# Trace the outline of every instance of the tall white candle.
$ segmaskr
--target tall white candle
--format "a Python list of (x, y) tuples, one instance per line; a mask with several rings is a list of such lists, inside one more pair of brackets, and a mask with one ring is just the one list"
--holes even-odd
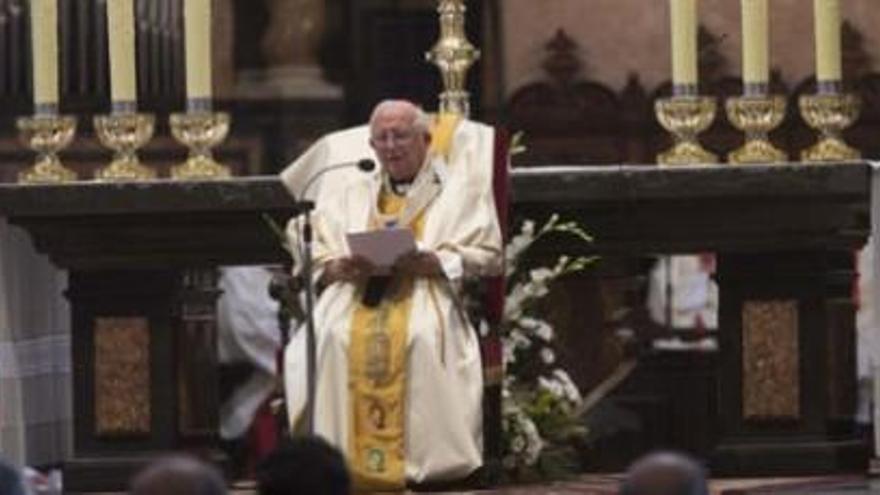
[(186, 68), (186, 87), (188, 99), (209, 99), (212, 95), (211, 21), (212, 15), (211, 0), (184, 0), (185, 34)]
[(697, 56), (697, 7), (696, 0), (670, 0), (672, 48), (673, 85), (693, 85), (698, 83)]
[(34, 104), (38, 107), (42, 105), (57, 105), (59, 100), (58, 67), (58, 29), (57, 0), (31, 0), (30, 8), (33, 90)]
[(768, 0), (742, 0), (741, 6), (742, 10), (743, 78), (745, 84), (766, 84), (769, 80), (768, 16)]
[(111, 85), (111, 98), (113, 102), (135, 102), (137, 98), (135, 31), (134, 0), (107, 0), (107, 12)]
[(814, 6), (816, 57), (816, 75), (818, 81), (840, 81), (842, 77), (841, 23), (840, 0), (814, 0)]

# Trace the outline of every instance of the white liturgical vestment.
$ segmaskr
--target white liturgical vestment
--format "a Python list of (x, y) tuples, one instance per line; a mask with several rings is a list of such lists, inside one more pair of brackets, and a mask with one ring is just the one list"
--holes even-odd
[[(406, 322), (403, 410), (404, 452), (400, 452), (406, 480), (419, 482), (454, 479), (466, 476), (482, 464), (482, 372), (477, 335), (460, 305), (462, 278), (500, 274), (502, 245), (492, 189), (494, 129), (469, 121), (459, 121), (444, 150), (434, 146), (408, 193), (401, 218), (405, 224), (408, 216), (419, 219), (418, 247), (437, 254), (444, 276), (414, 279)], [(315, 413), (315, 431), (347, 454), (350, 465), (360, 457), (358, 435), (352, 409), (349, 348), (352, 343), (352, 324), (361, 301), (361, 288), (349, 283), (335, 283), (326, 288), (317, 300), (314, 316), (317, 336), (317, 385)], [(364, 173), (352, 167), (326, 174), (310, 196), (316, 200), (316, 210), (312, 216), (315, 234), (314, 261), (318, 276), (323, 262), (349, 254), (345, 234), (370, 230), (383, 188), (383, 172)], [(298, 198), (305, 183), (326, 166), (376, 157), (368, 145), (369, 131), (366, 126), (332, 134), (319, 141), (281, 175), (286, 185)], [(305, 408), (306, 392), (305, 331), (297, 331), (285, 352), (285, 385), (291, 424), (295, 426)], [(366, 469), (382, 470), (386, 459), (380, 453), (367, 452)], [(287, 228), (292, 246), (297, 242), (301, 219), (293, 219)]]

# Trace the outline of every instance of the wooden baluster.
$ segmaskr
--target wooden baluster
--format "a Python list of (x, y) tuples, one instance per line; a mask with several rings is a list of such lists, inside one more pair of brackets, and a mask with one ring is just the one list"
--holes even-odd
[(9, 4), (10, 21), (9, 30), (9, 50), (10, 84), (9, 93), (15, 95), (25, 95), (30, 94), (30, 71), (27, 70), (29, 57), (22, 56), (30, 51), (29, 34), (28, 18), (26, 8), (22, 0), (12, 0)]
[(108, 36), (108, 30), (106, 14), (106, 0), (96, 0), (89, 3), (89, 14), (90, 24), (95, 27), (89, 30), (94, 44), (93, 55), (88, 59), (81, 61), (81, 70), (89, 74), (93, 74), (89, 88), (86, 93), (91, 99), (102, 102), (102, 111), (109, 111), (110, 107), (109, 57)]
[(160, 91), (163, 97), (169, 98), (173, 93), (174, 88), (173, 79), (173, 33), (174, 29), (173, 22), (173, 0), (162, 0), (161, 42), (160, 59), (162, 62), (160, 73), (161, 82)]
[(91, 2), (86, 1), (74, 2), (76, 6), (76, 39), (75, 43), (76, 63), (76, 68), (74, 78), (73, 94), (86, 94), (89, 81), (89, 74), (85, 67), (86, 62), (91, 54), (88, 52), (89, 10)]
[(141, 84), (140, 92), (152, 100), (156, 93), (156, 76), (158, 60), (155, 53), (156, 39), (156, 18), (155, 13), (157, 0), (141, 0), (139, 4), (138, 17), (139, 45), (138, 54), (138, 68)]
[(154, 95), (161, 97), (164, 93), (164, 68), (167, 62), (164, 57), (165, 21), (165, 0), (154, 0), (154, 13), (153, 54), (155, 63), (152, 76), (155, 83), (153, 89)]
[(149, 34), (149, 29), (147, 17), (147, 12), (149, 8), (149, 4), (155, 0), (136, 0), (135, 8), (136, 24), (136, 48), (138, 89), (139, 101), (149, 101), (149, 83), (148, 79), (149, 75), (148, 56), (149, 43), (147, 42)]
[(149, 12), (150, 20), (150, 35), (149, 39), (150, 67), (149, 79), (150, 81), (150, 94), (155, 97), (161, 95), (161, 14), (162, 2), (154, 0), (149, 2), (151, 7)]
[(171, 61), (170, 68), (172, 88), (169, 94), (173, 100), (183, 100), (185, 91), (184, 88), (184, 73), (183, 68), (184, 64), (183, 39), (183, 8), (181, 0), (170, 0), (171, 10), (171, 40), (172, 46), (170, 60)]
[(67, 1), (59, 2), (58, 21), (59, 19), (59, 56), (60, 60), (59, 71), (59, 90), (62, 103), (67, 95), (73, 93), (73, 89), (71, 79), (75, 69), (72, 49), (74, 45), (71, 2)]
[(0, 96), (6, 97), (11, 95), (9, 91), (9, 67), (10, 61), (7, 50), (7, 46), (8, 26), (10, 21), (8, 0), (0, 0), (0, 57), (2, 57), (2, 61), (0, 61)]

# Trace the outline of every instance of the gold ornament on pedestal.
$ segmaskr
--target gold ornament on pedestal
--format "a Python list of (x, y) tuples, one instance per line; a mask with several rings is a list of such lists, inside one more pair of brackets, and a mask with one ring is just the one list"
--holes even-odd
[(463, 0), (440, 0), (438, 11), (440, 18), (440, 38), (431, 50), (426, 55), (426, 59), (436, 65), (441, 73), (445, 91), (440, 96), (440, 105), (439, 112), (444, 113), (452, 113), (466, 116), (470, 114), (469, 94), (465, 89), (467, 73), (470, 68), (480, 57), (480, 52), (467, 40), (465, 30), (465, 17), (466, 7)]
[(738, 129), (745, 133), (745, 141), (744, 145), (730, 153), (728, 157), (728, 162), (734, 164), (761, 163), (785, 163), (788, 159), (787, 154), (772, 144), (767, 134), (780, 125), (785, 116), (786, 102), (784, 96), (774, 95), (745, 95), (745, 96), (729, 98), (726, 102), (726, 110), (729, 121)]
[(716, 102), (714, 98), (703, 96), (674, 96), (669, 98), (658, 99), (655, 103), (655, 110), (659, 123), (668, 131), (674, 135), (675, 143), (670, 149), (659, 154), (657, 158), (658, 164), (663, 166), (705, 164), (715, 164), (718, 159), (716, 155), (706, 150), (698, 141), (698, 135), (707, 129), (712, 123), (715, 117), (716, 109)]
[(172, 178), (187, 180), (214, 179), (221, 179), (231, 177), (231, 172), (228, 167), (217, 162), (213, 158), (211, 149), (223, 141), (229, 132), (230, 120), (228, 113), (203, 111), (172, 114), (170, 118), (171, 131), (175, 139), (189, 148), (189, 157), (183, 164), (173, 167), (171, 173)]
[(22, 141), (32, 150), (38, 154), (33, 166), (18, 173), (18, 183), (58, 183), (69, 182), (77, 180), (77, 173), (63, 166), (57, 154), (71, 143), (76, 133), (77, 119), (72, 116), (46, 115), (37, 115), (28, 117), (21, 117), (16, 122)]
[(102, 144), (116, 152), (112, 161), (107, 167), (98, 170), (95, 175), (96, 180), (113, 181), (147, 180), (156, 178), (157, 174), (154, 170), (140, 163), (137, 154), (137, 150), (144, 146), (152, 137), (154, 132), (154, 116), (150, 114), (127, 112), (96, 116), (94, 122), (97, 136)]
[(856, 95), (832, 92), (812, 95), (804, 95), (800, 97), (799, 102), (800, 111), (803, 118), (810, 127), (820, 131), (820, 136), (818, 142), (801, 153), (801, 159), (805, 162), (828, 162), (858, 160), (862, 154), (857, 150), (847, 145), (841, 136), (842, 131), (852, 125), (858, 117), (860, 109), (860, 101)]

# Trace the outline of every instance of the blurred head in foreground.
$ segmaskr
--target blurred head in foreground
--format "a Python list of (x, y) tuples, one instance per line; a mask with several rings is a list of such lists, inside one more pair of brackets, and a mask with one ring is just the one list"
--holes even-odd
[(708, 486), (704, 470), (701, 465), (691, 458), (683, 454), (672, 452), (657, 452), (646, 455), (634, 462), (628, 470), (620, 488), (620, 495), (708, 495)]
[(259, 495), (349, 495), (351, 491), (351, 481), (344, 458), (340, 452), (319, 437), (296, 437), (285, 442), (261, 463), (257, 471), (258, 491)]
[(216, 468), (194, 458), (182, 455), (176, 455), (162, 458), (150, 464), (134, 477), (131, 483), (130, 495), (226, 495), (227, 491), (224, 479)]

